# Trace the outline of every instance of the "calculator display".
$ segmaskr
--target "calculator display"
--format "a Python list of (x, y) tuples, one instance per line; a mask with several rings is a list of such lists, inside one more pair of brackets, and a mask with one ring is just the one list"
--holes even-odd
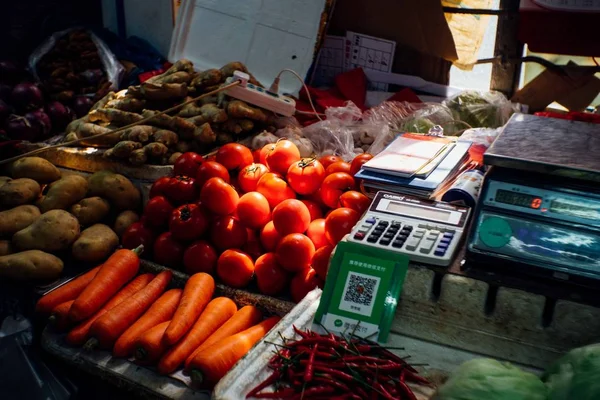
[(390, 201), (385, 211), (389, 211), (411, 216), (418, 216), (422, 218), (435, 220), (443, 222), (448, 222), (451, 216), (451, 212), (430, 208), (426, 208), (422, 207), (412, 206), (408, 204)]

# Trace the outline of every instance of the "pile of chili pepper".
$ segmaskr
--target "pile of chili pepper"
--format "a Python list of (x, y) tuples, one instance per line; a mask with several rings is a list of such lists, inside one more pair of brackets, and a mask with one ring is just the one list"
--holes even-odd
[[(429, 385), (429, 381), (418, 375), (417, 371), (404, 360), (376, 343), (353, 335), (348, 339), (331, 334), (321, 335), (311, 331), (302, 331), (294, 327), (296, 334), (300, 336), (299, 340), (283, 340), (283, 345), (277, 345), (278, 349), (268, 364), (273, 371), (268, 378), (248, 393), (246, 398), (309, 400), (325, 399), (330, 400), (352, 399), (361, 400), (379, 399), (396, 400), (418, 400), (406, 382)], [(271, 387), (268, 392), (264, 390)]]

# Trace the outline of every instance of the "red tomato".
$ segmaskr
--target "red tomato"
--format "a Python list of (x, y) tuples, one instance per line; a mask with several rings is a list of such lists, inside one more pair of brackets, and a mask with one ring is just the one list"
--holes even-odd
[(276, 250), (277, 258), (280, 265), (285, 269), (291, 272), (297, 272), (309, 267), (311, 261), (315, 251), (314, 245), (308, 237), (299, 233), (292, 233), (282, 238), (279, 243)]
[(210, 178), (217, 177), (223, 179), (226, 183), (230, 183), (230, 177), (229, 173), (226, 168), (222, 165), (214, 161), (208, 161), (199, 166), (196, 176), (196, 184), (200, 189)]
[(208, 229), (210, 221), (208, 216), (201, 206), (194, 204), (187, 204), (174, 209), (170, 217), (169, 224), (169, 230), (176, 240), (187, 241), (192, 241), (200, 238)]
[(350, 167), (351, 167), (349, 163), (343, 161), (339, 161), (334, 163), (333, 163), (328, 166), (325, 172), (325, 175), (329, 175), (336, 172), (341, 172), (350, 173)]
[(212, 225), (210, 231), (210, 241), (217, 249), (222, 250), (233, 248), (242, 248), (247, 240), (247, 234), (246, 229), (242, 223), (230, 216), (222, 216), (215, 220)]
[(263, 227), (271, 218), (271, 213), (269, 203), (265, 197), (260, 192), (250, 192), (243, 195), (240, 199), (237, 206), (237, 216), (242, 223), (249, 228), (258, 229)]
[(322, 286), (323, 282), (318, 278), (313, 268), (308, 268), (297, 273), (292, 279), (290, 285), (290, 290), (292, 298), (294, 302), (298, 303), (311, 291), (317, 287)]
[(310, 223), (310, 213), (308, 209), (301, 201), (294, 199), (288, 199), (283, 201), (274, 208), (273, 213), (273, 223), (278, 233), (283, 236), (292, 233), (302, 233), (306, 231)]
[(243, 168), (240, 172), (238, 176), (238, 182), (240, 187), (243, 192), (248, 192), (255, 191), (258, 181), (262, 176), (268, 172), (266, 165), (253, 163)]
[(329, 244), (325, 235), (325, 219), (321, 218), (313, 221), (310, 224), (306, 234), (313, 243), (316, 249)]
[(260, 236), (260, 241), (265, 250), (270, 251), (275, 251), (275, 250), (281, 239), (281, 235), (276, 230), (272, 221), (270, 221), (265, 225), (261, 231)]
[(322, 212), (321, 208), (319, 204), (311, 200), (300, 200), (308, 209), (310, 214), (311, 220), (312, 221), (316, 219), (322, 218)]
[(269, 153), (274, 149), (275, 145), (275, 143), (269, 143), (262, 147), (259, 151), (259, 160), (258, 162), (264, 165), (267, 165), (266, 158), (268, 153)]
[(265, 253), (260, 241), (257, 231), (251, 229), (247, 229), (247, 241), (245, 245), (241, 249), (246, 253), (251, 256), (252, 259), (255, 260), (263, 254)]
[(312, 261), (311, 266), (315, 271), (320, 278), (324, 280), (327, 274), (329, 266), (330, 257), (335, 247), (331, 245), (327, 245), (317, 249), (313, 257)]
[(259, 179), (256, 191), (264, 195), (267, 199), (271, 208), (275, 208), (278, 204), (287, 199), (294, 199), (296, 196), (294, 192), (280, 175), (272, 173), (267, 173)]
[(251, 281), (254, 274), (254, 264), (250, 256), (239, 250), (235, 249), (224, 250), (217, 262), (217, 274), (223, 283), (234, 288), (242, 288), (247, 286)]
[(197, 273), (202, 272), (210, 274), (214, 274), (218, 256), (216, 251), (208, 242), (201, 240), (191, 244), (185, 251), (183, 257), (183, 264), (186, 272), (191, 275)]
[(252, 153), (249, 148), (238, 143), (228, 143), (219, 148), (216, 154), (216, 161), (224, 166), (228, 170), (238, 170), (248, 165), (253, 163), (253, 158)]
[(130, 225), (122, 235), (121, 242), (123, 248), (128, 249), (134, 249), (143, 244), (146, 255), (151, 254), (151, 250), (155, 240), (155, 233), (150, 228), (145, 225), (145, 218), (141, 218), (143, 219)]
[(297, 193), (303, 195), (307, 195), (316, 192), (319, 188), (325, 176), (325, 171), (320, 162), (314, 159), (303, 159), (292, 164), (287, 171), (287, 180), (292, 189)]
[(233, 213), (236, 209), (240, 197), (233, 187), (220, 178), (214, 177), (207, 181), (202, 188), (200, 195), (200, 199), (203, 205), (210, 211), (219, 215), (227, 215)]
[(185, 249), (184, 246), (175, 240), (170, 232), (164, 232), (156, 240), (153, 247), (153, 260), (157, 263), (161, 265), (173, 268), (179, 267), (182, 261)]
[(261, 149), (255, 149), (257, 150), (253, 150), (252, 152), (254, 163), (261, 163), (261, 159), (260, 157), (261, 153)]
[(351, 190), (355, 187), (355, 182), (353, 177), (347, 173), (341, 172), (336, 172), (327, 176), (323, 182), (321, 189), (321, 197), (325, 205), (331, 208), (337, 208), (339, 203), (339, 197), (346, 191)]
[(285, 175), (292, 164), (300, 160), (300, 151), (294, 143), (288, 140), (280, 140), (266, 153), (266, 164), (270, 170)]
[(271, 252), (262, 255), (255, 261), (255, 272), (257, 284), (260, 292), (266, 295), (273, 296), (280, 294), (286, 289), (289, 283), (289, 273), (279, 265), (276, 258), (276, 254)]
[(362, 153), (364, 154), (360, 154), (353, 159), (351, 163), (350, 174), (353, 176), (360, 170), (363, 164), (364, 164), (372, 158), (374, 156), (368, 153)]
[(160, 195), (151, 198), (146, 205), (144, 209), (144, 215), (146, 223), (150, 226), (156, 228), (163, 228), (167, 227), (169, 219), (174, 208), (164, 196)]
[(323, 166), (326, 170), (329, 166), (330, 165), (337, 162), (343, 162), (343, 160), (341, 157), (333, 155), (328, 155), (320, 158), (319, 161)]
[(153, 183), (150, 190), (149, 194), (149, 198), (152, 198), (160, 195), (165, 196), (167, 186), (170, 181), (171, 177), (166, 176), (161, 178), (160, 178)]
[(191, 177), (195, 177), (198, 169), (201, 164), (205, 162), (202, 156), (196, 153), (192, 152), (186, 152), (177, 158), (173, 166), (174, 175), (182, 175)]
[(344, 207), (353, 209), (361, 215), (370, 207), (371, 201), (368, 197), (361, 193), (356, 191), (349, 191), (341, 194), (339, 201), (341, 206)]
[(320, 187), (317, 191), (307, 196), (304, 196), (303, 195), (304, 199), (311, 201), (317, 205), (322, 209), (327, 208), (327, 207), (323, 202), (321, 195), (321, 189)]
[(171, 177), (169, 181), (165, 186), (164, 195), (173, 205), (179, 205), (193, 202), (197, 200), (198, 192), (197, 188), (195, 184), (195, 179), (185, 176), (179, 176)]
[(333, 210), (326, 219), (325, 226), (325, 232), (327, 239), (332, 245), (336, 245), (345, 235), (349, 233), (360, 218), (360, 214), (355, 210), (348, 208), (338, 208), (340, 209)]

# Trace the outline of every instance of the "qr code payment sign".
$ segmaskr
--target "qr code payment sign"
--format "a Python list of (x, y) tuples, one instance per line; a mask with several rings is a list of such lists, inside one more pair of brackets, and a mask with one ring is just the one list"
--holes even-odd
[(380, 283), (380, 278), (355, 272), (349, 272), (343, 292), (339, 308), (341, 310), (370, 317), (372, 314), (374, 302)]

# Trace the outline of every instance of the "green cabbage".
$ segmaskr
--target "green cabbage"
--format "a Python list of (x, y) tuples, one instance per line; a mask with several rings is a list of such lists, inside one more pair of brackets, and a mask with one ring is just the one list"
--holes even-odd
[(475, 359), (464, 363), (455, 371), (447, 382), (438, 390), (437, 399), (442, 400), (547, 400), (546, 388), (542, 381), (534, 374), (523, 371), (509, 363), (501, 362), (491, 359)]
[(481, 127), (490, 128), (497, 128), (505, 124), (513, 111), (510, 103), (501, 93), (495, 92), (485, 92), (481, 93), (474, 91), (465, 91), (452, 98), (445, 101), (445, 105), (452, 110), (455, 119), (462, 121), (468, 124), (473, 128)]
[(595, 344), (572, 350), (549, 367), (542, 377), (549, 389), (549, 400), (595, 400), (600, 399), (600, 344)]
[(405, 122), (402, 126), (401, 131), (405, 132), (414, 133), (429, 133), (429, 130), (436, 125), (430, 120), (426, 118), (415, 118)]

